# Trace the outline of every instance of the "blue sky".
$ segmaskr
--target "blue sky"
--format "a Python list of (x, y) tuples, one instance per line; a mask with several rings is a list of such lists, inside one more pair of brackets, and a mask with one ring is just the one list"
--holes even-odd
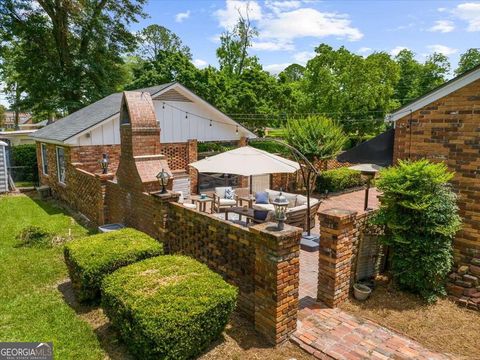
[[(314, 48), (323, 42), (337, 48), (343, 45), (352, 51), (362, 55), (367, 55), (373, 51), (385, 51), (393, 55), (403, 48), (412, 49), (417, 55), (418, 60), (422, 61), (434, 51), (441, 52), (448, 56), (454, 69), (458, 62), (459, 55), (470, 47), (480, 47), (480, 1), (379, 1), (362, 1), (358, 0), (342, 1), (292, 0), (279, 1), (200, 0), (150, 0), (144, 9), (149, 17), (131, 25), (131, 31), (137, 31), (151, 24), (160, 24), (177, 33), (192, 50), (194, 63), (200, 68), (209, 64), (217, 66), (215, 51), (218, 46), (218, 38), (221, 33), (233, 25), (238, 17), (238, 10), (244, 14), (248, 5), (250, 18), (259, 31), (259, 36), (255, 41), (251, 53), (258, 56), (265, 69), (273, 73), (277, 73), (290, 64), (295, 63), (305, 64), (313, 55)], [(4, 96), (0, 95), (0, 103), (5, 103)]]
[[(376, 51), (385, 51), (395, 55), (401, 48), (409, 48), (415, 52), (419, 60), (424, 60), (427, 55), (435, 51), (442, 52), (450, 58), (453, 68), (457, 64), (459, 55), (470, 47), (480, 47), (480, 2), (476, 1), (319, 1), (312, 0), (257, 1), (248, 1), (250, 19), (260, 33), (254, 44), (253, 54), (257, 55), (266, 69), (276, 73), (292, 62), (304, 63), (311, 57), (315, 47), (324, 42), (336, 48), (343, 45), (350, 50), (363, 55)], [(192, 50), (194, 61), (200, 67), (209, 64), (216, 65), (215, 50), (218, 45), (218, 35), (235, 22), (239, 9), (243, 14), (247, 6), (246, 1), (228, 0), (204, 1), (200, 0), (188, 1), (150, 0), (145, 10), (150, 16), (131, 28), (137, 30), (149, 24), (157, 23), (167, 27), (179, 35)]]

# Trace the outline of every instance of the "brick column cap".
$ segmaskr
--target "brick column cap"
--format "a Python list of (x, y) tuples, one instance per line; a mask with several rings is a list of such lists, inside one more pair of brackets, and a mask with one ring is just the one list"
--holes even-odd
[(266, 235), (266, 237), (271, 239), (275, 239), (279, 241), (287, 239), (296, 238), (302, 235), (302, 229), (297, 227), (286, 224), (285, 223), (282, 231), (277, 230), (277, 223), (271, 222), (266, 222), (264, 223), (255, 225), (249, 228), (251, 232), (255, 234), (259, 234)]
[(349, 210), (338, 208), (330, 208), (328, 209), (323, 210), (318, 214), (322, 217), (325, 217), (334, 218), (342, 220), (351, 218), (356, 216), (359, 213), (356, 211)]
[(95, 177), (100, 179), (102, 181), (113, 180), (115, 175), (114, 173), (109, 173), (105, 174), (95, 174)]

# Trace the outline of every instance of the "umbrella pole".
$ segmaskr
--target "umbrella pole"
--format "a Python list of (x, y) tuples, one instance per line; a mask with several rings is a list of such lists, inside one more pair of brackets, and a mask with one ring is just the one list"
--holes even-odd
[(251, 174), (250, 176), (249, 183), (249, 187), (250, 195), (252, 195), (252, 185), (253, 187), (252, 183), (252, 180), (253, 178)]

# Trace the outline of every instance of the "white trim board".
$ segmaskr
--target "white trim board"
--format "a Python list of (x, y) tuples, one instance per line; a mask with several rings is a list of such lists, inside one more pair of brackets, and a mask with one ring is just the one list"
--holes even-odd
[(437, 89), (421, 97), (417, 100), (401, 108), (387, 117), (387, 120), (396, 121), (404, 117), (410, 113), (418, 110), (466, 86), (480, 79), (480, 67), (477, 68), (469, 73), (460, 76), (454, 79), (442, 86)]

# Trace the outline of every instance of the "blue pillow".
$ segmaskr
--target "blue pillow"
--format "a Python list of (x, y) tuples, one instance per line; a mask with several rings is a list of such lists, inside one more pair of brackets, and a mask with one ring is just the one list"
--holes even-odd
[(269, 204), (269, 197), (267, 192), (257, 192), (255, 195), (255, 200), (256, 204)]

